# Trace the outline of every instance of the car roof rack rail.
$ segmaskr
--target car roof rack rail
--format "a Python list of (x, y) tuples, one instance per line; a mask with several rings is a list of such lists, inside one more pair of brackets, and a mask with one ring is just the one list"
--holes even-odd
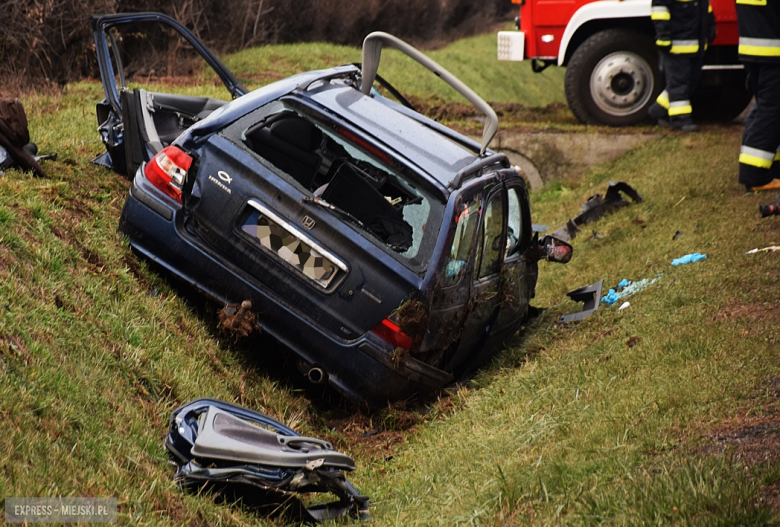
[(381, 57), (382, 45), (393, 47), (411, 58), (429, 70), (444, 81), (475, 106), (486, 117), (482, 135), (480, 155), (483, 155), (498, 129), (498, 118), (495, 112), (486, 102), (467, 86), (444, 68), (412, 46), (400, 39), (386, 32), (371, 32), (364, 40), (362, 51), (362, 81), (361, 90), (363, 94), (368, 95), (376, 77)]
[(509, 161), (505, 154), (501, 153), (492, 153), (489, 156), (478, 158), (473, 162), (460, 170), (449, 184), (447, 189), (451, 192), (460, 188), (466, 180), (477, 175), (477, 173), (492, 165), (499, 164), (505, 168), (509, 168), (511, 166)]

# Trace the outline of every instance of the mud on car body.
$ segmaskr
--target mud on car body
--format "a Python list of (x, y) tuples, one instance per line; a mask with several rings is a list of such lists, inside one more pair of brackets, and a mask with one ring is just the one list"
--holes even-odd
[[(375, 33), (366, 38), (362, 66), (350, 65), (299, 74), (250, 92), (183, 26), (162, 14), (96, 15), (92, 20), (106, 99), (98, 104), (99, 128), (107, 149), (102, 162), (134, 179), (118, 226), (135, 250), (221, 304), (250, 300), (265, 332), (294, 352), (312, 380), (326, 381), (351, 399), (371, 407), (442, 387), (492, 354), (525, 321), (537, 279), (537, 261), (550, 255), (553, 241), (532, 239), (529, 201), (525, 182), (502, 155), (486, 149), (497, 128), (496, 114), (467, 87), (418, 51), (390, 35)], [(157, 93), (126, 87), (116, 31), (126, 23), (164, 24), (190, 42), (216, 72), (234, 98), (230, 101)], [(383, 45), (395, 47), (440, 76), (487, 115), (481, 145), (418, 113), (376, 73)], [(375, 80), (400, 101), (392, 101), (373, 88)]]

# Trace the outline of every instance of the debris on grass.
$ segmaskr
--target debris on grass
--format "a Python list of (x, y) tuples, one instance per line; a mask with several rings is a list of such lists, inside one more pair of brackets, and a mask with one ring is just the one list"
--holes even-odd
[(255, 314), (251, 311), (252, 307), (252, 302), (248, 300), (244, 300), (241, 304), (233, 304), (225, 306), (218, 314), (218, 327), (223, 333), (232, 335), (237, 339), (245, 338), (256, 331), (260, 331), (260, 327), (257, 322)]
[[(655, 279), (644, 279), (636, 282), (632, 282), (624, 278), (618, 285), (617, 288), (622, 290), (618, 292), (614, 289), (609, 289), (608, 294), (601, 298), (601, 302), (609, 305), (613, 305), (620, 299), (629, 297), (645, 289), (660, 279), (662, 275), (658, 275)], [(625, 307), (621, 306), (621, 310)]]
[(761, 252), (773, 252), (780, 251), (780, 246), (770, 246), (760, 249), (756, 248), (745, 253), (746, 254), (755, 254)]
[(618, 308), (618, 311), (621, 311), (629, 307), (630, 307), (630, 302), (626, 301)]
[[(580, 226), (596, 221), (605, 215), (630, 204), (631, 203), (622, 197), (621, 192), (630, 197), (634, 203), (642, 202), (643, 198), (634, 188), (624, 182), (610, 182), (605, 195), (596, 194), (588, 198), (582, 206), (582, 211), (576, 218), (568, 220), (565, 225), (554, 232), (554, 236), (564, 241), (568, 241), (575, 238), (577, 233), (581, 231)], [(593, 230), (593, 238), (599, 240), (600, 236)]]
[(766, 204), (761, 204), (759, 207), (760, 216), (763, 218), (774, 215), (780, 215), (780, 195), (778, 195), (774, 204), (764, 205)]
[(581, 312), (573, 313), (561, 316), (559, 321), (564, 323), (580, 321), (589, 316), (598, 309), (599, 303), (599, 298), (601, 294), (603, 279), (593, 284), (568, 292), (567, 295), (573, 300), (577, 302), (585, 302)]
[[(236, 405), (213, 399), (197, 399), (173, 411), (171, 415), (165, 445), (177, 470), (174, 480), (180, 487), (200, 493), (204, 487), (211, 487), (249, 503), (263, 505), (271, 514), (282, 513), (294, 521), (311, 523), (344, 517), (368, 519), (368, 500), (345, 478), (344, 471), (353, 471), (356, 467), (352, 458), (335, 450), (332, 444), (320, 439), (302, 436), (290, 428), (264, 414)], [(301, 500), (302, 496), (309, 493), (334, 494), (338, 501), (306, 507)]]
[(692, 253), (679, 258), (675, 259), (670, 264), (674, 266), (684, 265), (706, 259), (708, 257), (704, 254), (698, 253)]

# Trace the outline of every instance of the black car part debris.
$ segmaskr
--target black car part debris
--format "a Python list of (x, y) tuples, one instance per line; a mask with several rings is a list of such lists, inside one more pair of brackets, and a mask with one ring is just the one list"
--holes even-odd
[(568, 241), (569, 240), (574, 239), (581, 230), (574, 220), (570, 219), (561, 227), (553, 232), (553, 236), (559, 239)]
[(759, 211), (762, 218), (774, 215), (780, 215), (780, 195), (778, 195), (774, 204), (765, 205), (763, 204), (759, 206)]
[(573, 313), (561, 316), (559, 322), (566, 323), (580, 321), (589, 316), (597, 310), (600, 303), (603, 279), (595, 283), (569, 292), (566, 294), (573, 300), (577, 302), (585, 302), (581, 312)]
[(575, 238), (577, 234), (581, 231), (580, 226), (595, 221), (619, 208), (627, 206), (631, 203), (621, 197), (621, 192), (630, 197), (634, 203), (643, 202), (643, 197), (632, 187), (624, 182), (609, 182), (608, 188), (604, 196), (597, 194), (590, 197), (582, 206), (582, 212), (576, 217), (567, 221), (566, 224), (554, 232), (553, 235), (562, 240), (567, 241)]
[[(173, 463), (178, 468), (173, 480), (183, 488), (199, 489), (205, 485), (242, 500), (248, 504), (261, 504), (276, 512), (281, 512), (298, 521), (315, 522), (347, 516), (368, 520), (368, 498), (360, 494), (345, 477), (343, 471), (355, 470), (354, 461), (348, 456), (334, 450), (331, 444), (323, 440), (302, 436), (279, 422), (261, 413), (236, 405), (214, 399), (204, 398), (192, 401), (172, 412), (165, 444)], [(339, 497), (338, 501), (307, 507), (298, 500), (301, 493), (330, 492)]]

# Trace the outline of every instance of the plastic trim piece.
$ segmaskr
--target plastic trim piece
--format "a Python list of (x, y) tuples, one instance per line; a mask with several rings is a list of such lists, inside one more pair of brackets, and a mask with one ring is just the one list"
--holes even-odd
[(559, 318), (559, 322), (566, 323), (580, 321), (597, 311), (600, 303), (603, 279), (595, 283), (569, 292), (566, 294), (573, 300), (577, 302), (584, 302), (584, 306), (581, 312), (564, 315)]

